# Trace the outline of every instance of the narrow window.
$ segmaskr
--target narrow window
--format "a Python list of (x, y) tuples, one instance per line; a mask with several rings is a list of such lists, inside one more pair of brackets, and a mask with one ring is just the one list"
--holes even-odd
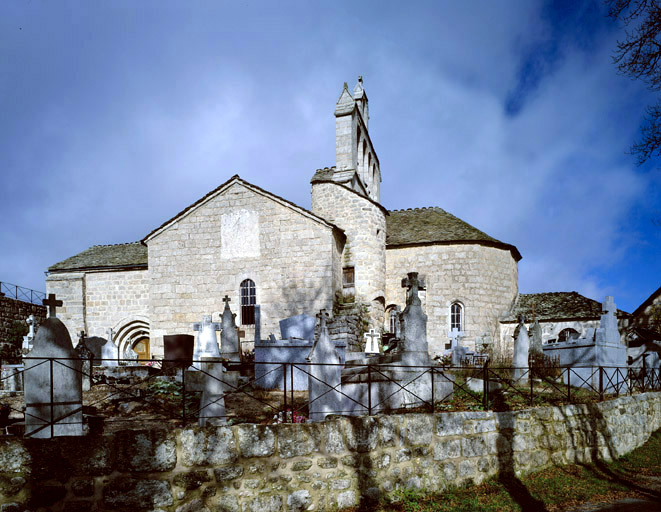
[(240, 285), (240, 297), (241, 319), (241, 325), (255, 325), (255, 314), (256, 294), (255, 283), (250, 279), (245, 279)]
[(389, 332), (393, 334), (396, 334), (397, 330), (397, 311), (394, 307), (390, 309), (389, 316)]
[(354, 287), (355, 281), (355, 276), (354, 267), (344, 267), (343, 270), (343, 288), (350, 288)]
[(450, 310), (450, 330), (456, 329), (461, 332), (463, 331), (463, 307), (461, 303), (456, 302), (451, 305)]

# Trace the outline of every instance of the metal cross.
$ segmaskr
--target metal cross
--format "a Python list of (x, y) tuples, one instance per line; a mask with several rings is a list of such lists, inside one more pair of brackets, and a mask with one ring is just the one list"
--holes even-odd
[(63, 305), (62, 300), (56, 300), (56, 294), (49, 294), (47, 299), (42, 299), (42, 304), (48, 308), (48, 318), (56, 318), (56, 308)]
[(80, 342), (84, 342), (85, 336), (85, 331), (83, 330), (81, 330), (79, 334)]

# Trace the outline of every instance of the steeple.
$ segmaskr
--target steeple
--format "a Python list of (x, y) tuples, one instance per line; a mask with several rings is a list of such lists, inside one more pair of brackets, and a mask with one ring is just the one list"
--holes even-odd
[(363, 84), (363, 79), (360, 75), (352, 95), (349, 91), (346, 81), (336, 105), (335, 113), (336, 121), (336, 169), (341, 170), (355, 170), (363, 182), (370, 198), (378, 202), (380, 198), (380, 186), (381, 178), (379, 161), (371, 141), (368, 130), (368, 100)]

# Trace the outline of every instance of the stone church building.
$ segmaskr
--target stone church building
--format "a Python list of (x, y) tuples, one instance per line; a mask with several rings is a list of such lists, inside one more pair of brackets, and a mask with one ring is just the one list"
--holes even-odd
[(438, 207), (389, 211), (380, 201), (382, 181), (380, 162), (369, 132), (368, 100), (361, 77), (352, 92), (345, 86), (335, 107), (336, 135), (336, 166), (317, 170), (311, 178), (311, 210), (307, 210), (235, 175), (135, 243), (94, 246), (48, 268), (47, 290), (65, 302), (57, 314), (70, 329), (73, 340), (82, 329), (90, 336), (104, 336), (111, 327), (121, 351), (132, 345), (145, 356), (162, 357), (164, 334), (193, 333), (193, 324), (210, 313), (217, 322), (228, 295), (244, 342), (254, 340), (254, 304), (261, 305), (261, 334), (265, 339), (271, 331), (279, 337), (279, 320), (296, 314), (316, 314), (322, 308), (332, 309), (334, 302), (356, 300), (368, 306), (370, 324), (388, 331), (396, 328), (396, 312), (406, 304), (402, 280), (410, 272), (418, 272), (424, 281), (423, 305), (428, 316), (428, 334), (431, 356), (442, 352), (449, 342), (448, 332), (454, 327), (464, 333), (462, 343), (472, 347), (477, 339), (491, 338), (501, 350), (512, 338), (501, 341), (499, 319), (509, 312), (518, 296), (518, 262), (522, 257), (515, 246), (501, 242)]

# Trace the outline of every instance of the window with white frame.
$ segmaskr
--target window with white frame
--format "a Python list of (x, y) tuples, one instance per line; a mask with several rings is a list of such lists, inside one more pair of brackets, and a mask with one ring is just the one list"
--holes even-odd
[(450, 307), (450, 330), (456, 329), (461, 332), (464, 330), (464, 309), (462, 304), (458, 302), (453, 302)]

